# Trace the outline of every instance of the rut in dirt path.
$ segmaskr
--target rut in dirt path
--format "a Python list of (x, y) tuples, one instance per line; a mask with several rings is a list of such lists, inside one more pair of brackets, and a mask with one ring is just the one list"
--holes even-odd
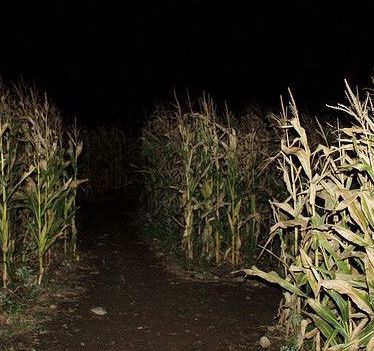
[[(41, 350), (88, 350), (93, 351), (118, 350), (259, 350), (257, 342), (266, 331), (264, 326), (271, 324), (279, 301), (279, 293), (272, 288), (255, 288), (240, 284), (196, 282), (179, 278), (166, 270), (161, 261), (153, 256), (146, 245), (138, 239), (134, 216), (134, 212), (126, 212), (117, 208), (108, 208), (104, 211), (100, 209), (86, 211), (81, 231), (83, 247), (93, 259), (95, 266), (82, 283), (88, 291), (78, 303), (63, 306), (63, 310), (71, 312), (60, 315), (59, 319), (47, 326), (51, 330), (41, 341)], [(89, 310), (99, 306), (108, 311), (106, 315), (96, 315)]]

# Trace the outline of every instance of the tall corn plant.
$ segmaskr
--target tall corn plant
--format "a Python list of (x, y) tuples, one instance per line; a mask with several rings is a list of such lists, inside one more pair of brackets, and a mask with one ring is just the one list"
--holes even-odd
[[(180, 123), (183, 146), (189, 152), (180, 154), (181, 163), (185, 165), (186, 170), (185, 177), (185, 187), (180, 190), (181, 194), (185, 192), (187, 201), (184, 205), (184, 234), (183, 238), (187, 245), (186, 249), (189, 259), (193, 259), (199, 256), (199, 250), (202, 256), (210, 260), (214, 257), (215, 263), (220, 263), (222, 259), (227, 260), (234, 265), (238, 265), (241, 258), (241, 249), (242, 237), (239, 223), (242, 215), (241, 208), (241, 203), (245, 193), (238, 194), (243, 189), (239, 189), (242, 178), (240, 166), (238, 162), (238, 153), (237, 138), (235, 129), (223, 126), (219, 122), (213, 103), (208, 100), (202, 100), (202, 113), (184, 116)], [(194, 247), (197, 253), (192, 251)]]
[(284, 290), (284, 297), (281, 309), (281, 324), (285, 325), (288, 332), (296, 336), (296, 349), (304, 349), (308, 344), (315, 350), (374, 350), (374, 300), (373, 296), (374, 258), (373, 244), (374, 240), (374, 163), (373, 154), (374, 117), (373, 100), (368, 94), (363, 101), (356, 97), (347, 84), (348, 105), (338, 105), (336, 109), (348, 114), (352, 120), (352, 127), (337, 130), (337, 139), (333, 146), (319, 145), (312, 151), (305, 129), (300, 125), (298, 112), (295, 102), (291, 98), (290, 115), (285, 108), (279, 121), (284, 134), (278, 159), (278, 165), (288, 192), (288, 197), (280, 202), (273, 202), (276, 224), (272, 227), (269, 242), (276, 235), (280, 238), (281, 246), (280, 262), (284, 265), (284, 272), (282, 276), (274, 272), (266, 273), (254, 267), (244, 271), (249, 275), (256, 275), (281, 286)]
[[(138, 171), (142, 176), (143, 182), (143, 200), (146, 212), (148, 227), (154, 237), (162, 241), (164, 245), (168, 246), (178, 255), (181, 249), (180, 240), (180, 236), (175, 234), (179, 232), (180, 214), (180, 200), (177, 186), (182, 183), (183, 166), (178, 160), (178, 154), (180, 138), (178, 123), (179, 113), (161, 106), (159, 106), (143, 130), (140, 142), (140, 154), (142, 163)], [(181, 109), (176, 108), (177, 112)]]
[(266, 237), (260, 233), (267, 232), (270, 225), (269, 215), (271, 214), (271, 209), (269, 205), (269, 198), (271, 198), (276, 194), (280, 194), (282, 188), (279, 184), (279, 180), (273, 176), (274, 172), (274, 165), (266, 160), (277, 152), (279, 136), (272, 128), (265, 123), (268, 117), (255, 105), (250, 107), (246, 114), (235, 118), (231, 118), (231, 123), (237, 132), (236, 139), (237, 150), (236, 161), (241, 171), (241, 184), (240, 188), (244, 189), (248, 192), (246, 201), (241, 201), (241, 211), (247, 215), (245, 218), (241, 218), (240, 225), (241, 230), (246, 233), (242, 236), (247, 239), (242, 243), (243, 250), (247, 256), (246, 262), (252, 262), (255, 257), (258, 253), (258, 244), (262, 244)]
[[(256, 129), (252, 129), (252, 138), (240, 130), (233, 127), (230, 115), (226, 112), (226, 118), (220, 118), (212, 101), (206, 98), (201, 100), (197, 112), (190, 106), (190, 111), (184, 112), (180, 105), (173, 111), (161, 108), (143, 133), (143, 154), (145, 165), (143, 172), (148, 197), (157, 208), (156, 214), (161, 214), (165, 218), (172, 217), (179, 229), (173, 228), (172, 233), (174, 242), (179, 242), (183, 251), (188, 259), (193, 261), (202, 259), (219, 264), (225, 261), (237, 266), (254, 252), (245, 252), (244, 248), (250, 247), (249, 242), (257, 242), (259, 216), (257, 212), (255, 197), (255, 182), (251, 183), (247, 173), (247, 167), (255, 168), (254, 174), (259, 174), (260, 162), (255, 164), (257, 149), (249, 144), (257, 142), (259, 150), (263, 145), (255, 135)], [(258, 155), (258, 160), (265, 157)]]
[(223, 235), (221, 228), (217, 227), (217, 219), (220, 215), (220, 210), (223, 200), (221, 194), (223, 190), (222, 176), (219, 172), (223, 157), (223, 148), (221, 142), (225, 133), (224, 128), (218, 124), (213, 106), (205, 103), (203, 107), (204, 113), (193, 113), (180, 116), (178, 127), (180, 132), (181, 140), (181, 146), (177, 155), (179, 161), (183, 166), (183, 176), (179, 191), (181, 195), (181, 206), (183, 210), (182, 227), (183, 231), (182, 244), (187, 256), (190, 260), (197, 259), (200, 255), (210, 259), (214, 257), (216, 262), (220, 260), (221, 252), (220, 252)]
[[(76, 254), (77, 246), (77, 236), (76, 213), (77, 207), (76, 203), (77, 191), (77, 186), (87, 180), (79, 180), (79, 173), (78, 160), (82, 152), (83, 148), (83, 144), (80, 133), (76, 122), (76, 120), (74, 124), (67, 133), (68, 141), (67, 154), (71, 169), (70, 175), (67, 171), (64, 175), (65, 181), (69, 182), (69, 178), (71, 175), (71, 181), (73, 186), (69, 186), (72, 188), (68, 195), (64, 200), (64, 217), (67, 222), (70, 218), (70, 224), (69, 229), (71, 233), (71, 243), (73, 254)], [(69, 232), (65, 232), (64, 245), (66, 253), (67, 247), (66, 249), (67, 239)]]
[(68, 133), (68, 140), (64, 139), (60, 116), (54, 106), (49, 103), (47, 97), (41, 98), (36, 91), (21, 85), (8, 89), (1, 85), (0, 90), (0, 240), (2, 256), (1, 265), (3, 288), (8, 289), (10, 284), (17, 283), (12, 277), (12, 273), (27, 263), (32, 267), (39, 265), (37, 283), (41, 284), (46, 264), (46, 253), (52, 251), (52, 246), (58, 238), (70, 236), (75, 244), (76, 230), (74, 217), (75, 209), (76, 187), (82, 182), (77, 179), (78, 168), (77, 161), (82, 148), (77, 128)]
[(3, 288), (7, 289), (9, 278), (9, 265), (12, 259), (15, 241), (15, 232), (14, 228), (15, 222), (15, 214), (16, 208), (20, 205), (19, 188), (23, 182), (33, 171), (32, 167), (26, 172), (22, 172), (23, 167), (19, 147), (19, 133), (20, 127), (19, 123), (13, 115), (7, 100), (7, 93), (2, 98), (1, 103), (0, 126), (0, 189), (1, 193), (0, 200), (0, 235), (2, 254), (2, 278)]
[[(66, 160), (65, 150), (62, 146), (62, 133), (59, 116), (46, 98), (40, 102), (37, 96), (33, 96), (28, 100), (24, 100), (22, 106), (24, 114), (27, 118), (26, 134), (30, 158), (29, 162), (35, 171), (28, 179), (28, 185), (25, 190), (25, 205), (29, 214), (27, 227), (37, 247), (39, 270), (37, 282), (40, 286), (43, 278), (46, 266), (45, 258), (46, 252), (50, 249), (57, 239), (63, 236), (65, 231), (71, 224), (71, 219), (74, 214), (72, 208), (75, 196), (75, 189), (79, 182), (71, 177), (66, 177), (66, 168), (68, 164)], [(65, 209), (68, 203), (69, 208)]]

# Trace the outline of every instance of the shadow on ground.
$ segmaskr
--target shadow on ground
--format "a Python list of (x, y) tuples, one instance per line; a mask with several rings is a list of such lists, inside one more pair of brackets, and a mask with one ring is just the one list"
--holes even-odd
[[(214, 282), (199, 282), (188, 280), (175, 276), (165, 268), (162, 262), (151, 253), (147, 245), (138, 239), (138, 228), (134, 219), (134, 211), (122, 209), (121, 205), (84, 208), (81, 232), (81, 250), (87, 253), (92, 264), (80, 283), (88, 290), (78, 302), (69, 302), (58, 307), (60, 312), (57, 318), (47, 325), (48, 333), (40, 337), (38, 350), (88, 350), (92, 351), (121, 350), (259, 350), (258, 341), (266, 332), (265, 326), (271, 325), (279, 300), (279, 292), (273, 288), (256, 288), (241, 284)], [(90, 310), (96, 307), (102, 307), (108, 313), (104, 315), (97, 315)]]

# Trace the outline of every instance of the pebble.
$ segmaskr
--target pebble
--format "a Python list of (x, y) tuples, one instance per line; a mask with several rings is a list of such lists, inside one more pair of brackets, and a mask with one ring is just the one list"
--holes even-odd
[(265, 349), (270, 348), (271, 343), (268, 337), (264, 336), (262, 336), (259, 341), (259, 344), (261, 348)]
[(100, 315), (106, 315), (107, 313), (107, 311), (102, 307), (95, 307), (93, 308), (92, 308), (89, 310), (95, 314)]

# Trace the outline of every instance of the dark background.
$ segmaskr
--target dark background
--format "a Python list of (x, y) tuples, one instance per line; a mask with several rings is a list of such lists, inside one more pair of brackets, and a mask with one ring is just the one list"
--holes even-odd
[(373, 34), (373, 6), (370, 1), (260, 1), (238, 0), (224, 1), (184, 0), (166, 1), (101, 1), (97, 3), (76, 0), (75, 2), (63, 1), (50, 1), (0, 2), (0, 31), (1, 35), (0, 74), (6, 82), (22, 78), (28, 82), (34, 82), (49, 94), (69, 119), (76, 115), (81, 123), (89, 124), (114, 122), (124, 127), (138, 128), (144, 119), (144, 112), (150, 110), (156, 101), (172, 99), (174, 88), (179, 96), (184, 96), (187, 88), (194, 97), (206, 90), (219, 102), (226, 100), (232, 109), (238, 108), (255, 99), (265, 104), (278, 104), (280, 94), (287, 93), (287, 87), (291, 87), (299, 104), (318, 106), (337, 101), (343, 97), (344, 89), (343, 79), (347, 78), (352, 85), (369, 86), (374, 65)]

